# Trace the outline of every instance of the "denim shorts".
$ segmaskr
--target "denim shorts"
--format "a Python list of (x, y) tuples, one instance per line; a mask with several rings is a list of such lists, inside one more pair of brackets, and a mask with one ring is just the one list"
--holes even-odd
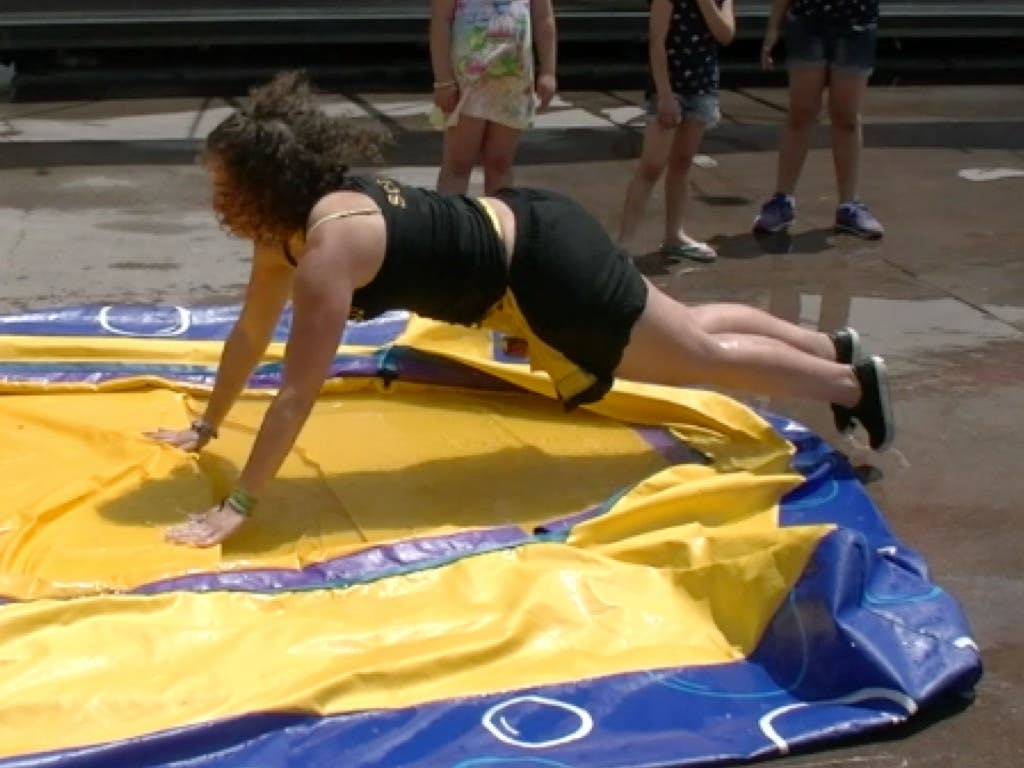
[(870, 75), (874, 68), (877, 43), (877, 25), (848, 26), (834, 25), (815, 20), (789, 15), (786, 20), (785, 33), (787, 67), (819, 67), (827, 65), (831, 70), (852, 74)]
[[(673, 93), (679, 106), (682, 120), (692, 119), (704, 123), (707, 128), (712, 128), (720, 121), (721, 117), (718, 97), (717, 93), (710, 93), (690, 95), (682, 95)], [(656, 94), (652, 94), (647, 98), (646, 113), (648, 117), (656, 117), (658, 113), (658, 100)]]

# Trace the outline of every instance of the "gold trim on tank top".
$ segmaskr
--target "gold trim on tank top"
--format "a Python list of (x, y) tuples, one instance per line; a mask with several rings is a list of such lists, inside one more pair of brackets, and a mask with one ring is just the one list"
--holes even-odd
[(476, 198), (476, 201), (486, 214), (490, 221), (495, 232), (500, 240), (504, 240), (504, 235), (499, 217), (493, 205), (487, 200), (483, 198)]
[(354, 209), (330, 213), (326, 214), (318, 219), (306, 229), (306, 234), (307, 238), (313, 230), (322, 224), (332, 220), (348, 218), (354, 216), (379, 214), (383, 213), (377, 208), (369, 208), (365, 209)]

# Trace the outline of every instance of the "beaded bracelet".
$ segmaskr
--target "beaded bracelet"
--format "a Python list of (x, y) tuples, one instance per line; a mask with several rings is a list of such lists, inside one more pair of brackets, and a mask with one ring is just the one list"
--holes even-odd
[(449, 80), (443, 81), (435, 81), (433, 84), (433, 90), (439, 90), (446, 89), (450, 87), (457, 86), (457, 81), (453, 79)]
[(221, 505), (226, 504), (243, 517), (250, 517), (255, 510), (258, 503), (257, 498), (249, 494), (239, 487), (235, 487), (229, 496), (225, 498)]
[(191, 421), (190, 428), (198, 435), (206, 439), (215, 439), (219, 437), (218, 429), (201, 417)]

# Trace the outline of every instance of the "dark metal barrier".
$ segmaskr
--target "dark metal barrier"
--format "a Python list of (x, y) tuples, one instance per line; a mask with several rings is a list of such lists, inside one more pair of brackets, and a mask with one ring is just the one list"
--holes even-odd
[[(393, 44), (415, 42), (425, 37), (429, 10), (429, 0), (309, 0), (289, 3), (278, 0), (34, 0), (0, 0), (0, 51), (65, 48), (232, 46), (310, 43)], [(1024, 35), (1024, 0), (985, 2), (981, 0), (903, 0), (896, 2), (883, 1), (884, 22), (879, 29), (883, 36), (1003, 37)], [(647, 0), (555, 0), (561, 40), (568, 42), (636, 40), (646, 34)], [(739, 37), (760, 36), (771, 0), (738, 0)]]
[[(238, 94), (282, 69), (306, 68), (320, 85), (334, 89), (389, 91), (428, 89), (431, 77), (428, 43), (429, 0), (94, 0), (0, 0), (0, 63), (15, 63), (15, 94), (18, 99)], [(883, 0), (876, 82), (1019, 82), (1024, 73), (1024, 0), (989, 2), (982, 0)], [(647, 78), (647, 0), (554, 0), (558, 22), (560, 87), (570, 90), (643, 88)], [(722, 86), (780, 84), (784, 75), (760, 70), (758, 50), (771, 0), (737, 0), (738, 40), (722, 52)]]

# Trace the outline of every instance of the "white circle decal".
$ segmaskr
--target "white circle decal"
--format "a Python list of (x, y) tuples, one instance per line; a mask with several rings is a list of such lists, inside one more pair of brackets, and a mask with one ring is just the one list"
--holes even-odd
[(170, 326), (147, 332), (132, 331), (116, 327), (111, 324), (110, 312), (116, 308), (112, 305), (106, 305), (99, 310), (98, 321), (101, 327), (108, 332), (116, 335), (138, 337), (152, 337), (163, 338), (183, 335), (189, 329), (191, 317), (188, 309), (180, 306), (174, 306), (176, 321)]
[[(593, 719), (587, 711), (575, 705), (544, 697), (532, 695), (526, 695), (513, 698), (495, 705), (484, 714), (481, 724), (499, 740), (507, 744), (529, 749), (545, 749), (581, 739), (590, 733), (594, 725)], [(505, 716), (513, 714), (508, 711), (523, 704), (532, 704), (540, 707), (559, 709), (574, 715), (579, 719), (579, 726), (574, 730), (566, 734), (542, 740), (528, 740)], [(526, 707), (535, 713), (539, 707)]]

